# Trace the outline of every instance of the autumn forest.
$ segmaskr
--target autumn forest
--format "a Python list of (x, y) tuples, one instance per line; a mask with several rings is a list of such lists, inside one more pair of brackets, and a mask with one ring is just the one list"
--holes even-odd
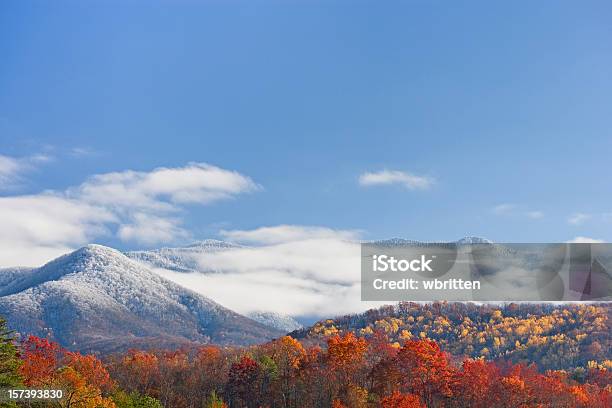
[(65, 397), (57, 401), (3, 402), (6, 407), (119, 408), (153, 407), (190, 408), (253, 408), (266, 407), (301, 408), (330, 407), (334, 408), (481, 407), (612, 407), (612, 363), (610, 359), (609, 306), (583, 304), (557, 306), (517, 304), (493, 306), (441, 302), (425, 305), (406, 303), (321, 322), (265, 344), (248, 347), (220, 347), (211, 345), (175, 350), (133, 350), (111, 355), (85, 355), (62, 348), (51, 340), (29, 336), (17, 340), (3, 322), (0, 356), (0, 387), (62, 389)]

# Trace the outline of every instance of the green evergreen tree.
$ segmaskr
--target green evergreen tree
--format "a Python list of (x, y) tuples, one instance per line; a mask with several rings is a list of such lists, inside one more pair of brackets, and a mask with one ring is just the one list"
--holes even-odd
[(4, 388), (18, 386), (23, 382), (19, 374), (19, 368), (21, 364), (21, 361), (18, 356), (17, 348), (14, 343), (14, 332), (9, 329), (4, 318), (0, 317), (0, 388)]
[[(4, 318), (0, 317), (0, 389), (4, 389), (18, 387), (22, 385), (22, 379), (19, 373), (19, 369), (21, 362), (18, 355), (17, 348), (14, 343), (14, 332), (9, 329)], [(0, 406), (7, 407), (14, 407), (15, 405), (0, 401)]]

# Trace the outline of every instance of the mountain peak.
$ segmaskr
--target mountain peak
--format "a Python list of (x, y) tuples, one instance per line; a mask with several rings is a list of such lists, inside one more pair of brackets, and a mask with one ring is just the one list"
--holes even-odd
[(465, 245), (478, 244), (493, 244), (493, 241), (490, 240), (482, 237), (472, 236), (466, 236), (456, 241), (457, 244), (461, 245), (461, 244)]
[(123, 253), (113, 248), (98, 244), (88, 244), (68, 254), (68, 256), (77, 256), (81, 255), (88, 256), (124, 256)]
[(132, 260), (119, 251), (113, 248), (97, 244), (89, 244), (74, 251), (49, 262), (40, 268), (42, 270), (59, 270), (65, 273), (68, 271), (77, 271), (85, 272), (92, 269), (99, 270), (107, 266), (112, 265), (116, 267), (121, 266), (125, 269), (131, 269)]
[(29, 273), (18, 276), (14, 280), (3, 287), (0, 287), (0, 296), (5, 296), (17, 293), (46, 282), (55, 281), (62, 279), (67, 275), (80, 274), (93, 275), (91, 274), (103, 275), (108, 269), (120, 270), (122, 274), (133, 273), (137, 264), (119, 251), (112, 248), (96, 244), (89, 244), (48, 262), (39, 268), (32, 269)]

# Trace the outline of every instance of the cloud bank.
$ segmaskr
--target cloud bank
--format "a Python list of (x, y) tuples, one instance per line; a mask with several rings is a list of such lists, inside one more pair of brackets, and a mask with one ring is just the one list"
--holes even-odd
[(281, 225), (272, 227), (263, 227), (252, 230), (234, 230), (230, 231), (222, 230), (220, 233), (223, 237), (233, 241), (249, 244), (276, 244), (288, 242), (302, 241), (319, 239), (320, 240), (330, 239), (341, 240), (357, 240), (359, 236), (359, 231), (353, 230), (337, 230), (325, 227), (311, 226)]
[(216, 271), (205, 273), (188, 273), (159, 269), (158, 273), (167, 278), (209, 297), (231, 309), (244, 313), (260, 310), (273, 311), (294, 316), (329, 316), (362, 311), (368, 307), (377, 306), (377, 302), (361, 302), (360, 297), (360, 247), (357, 232), (349, 230), (338, 230), (314, 226), (280, 225), (245, 231), (223, 231), (224, 236), (253, 246), (196, 255), (196, 261), (202, 271)]

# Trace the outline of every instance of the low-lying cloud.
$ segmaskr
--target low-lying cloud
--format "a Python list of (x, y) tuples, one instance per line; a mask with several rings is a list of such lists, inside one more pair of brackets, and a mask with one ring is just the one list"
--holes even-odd
[(282, 225), (271, 227), (263, 227), (252, 230), (230, 230), (232, 231), (222, 230), (220, 233), (223, 237), (233, 241), (249, 244), (276, 244), (297, 241), (320, 239), (355, 240), (359, 237), (359, 231), (353, 230), (338, 230), (325, 227), (313, 226)]
[(244, 313), (260, 310), (267, 310), (297, 316), (328, 316), (362, 311), (368, 307), (375, 306), (376, 302), (361, 302), (360, 297), (360, 248), (357, 232), (349, 230), (335, 230), (322, 227), (287, 225), (282, 225), (245, 231), (223, 231), (225, 237), (240, 238), (240, 242), (256, 245), (197, 255), (196, 261), (202, 271), (215, 271), (202, 273), (188, 273), (165, 270), (157, 270), (165, 277), (199, 292), (234, 310)]
[(603, 243), (606, 241), (599, 239), (581, 236), (578, 236), (566, 242), (571, 243)]

